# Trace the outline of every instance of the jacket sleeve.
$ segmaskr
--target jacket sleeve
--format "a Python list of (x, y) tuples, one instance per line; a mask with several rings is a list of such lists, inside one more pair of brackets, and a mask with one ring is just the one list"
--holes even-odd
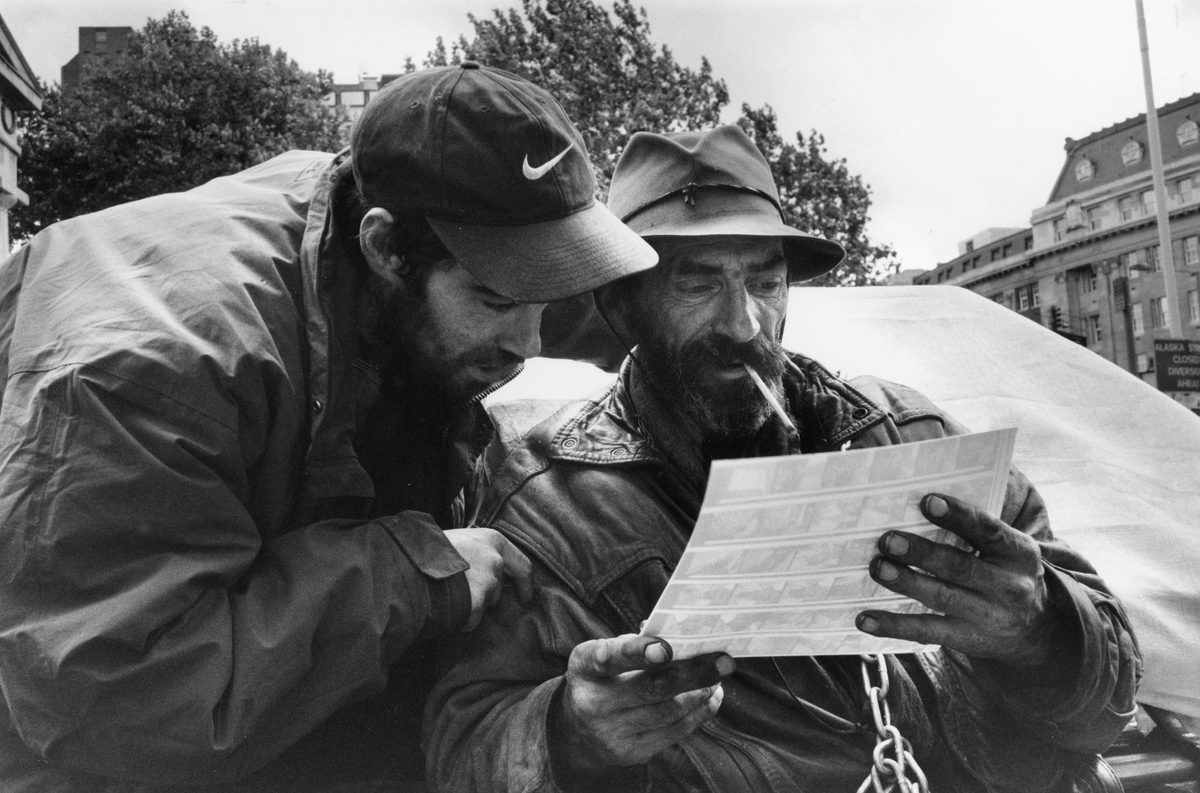
[(11, 374), (0, 413), (0, 678), (11, 722), (27, 748), (57, 768), (156, 783), (222, 781), (237, 778), (261, 765), (344, 704), (383, 688), (387, 666), (419, 635), (451, 629), (465, 622), (463, 563), (429, 517), (407, 513), (365, 524), (328, 520), (265, 540), (249, 510), (257, 472), (246, 438), (264, 439), (260, 429), (217, 418), (174, 397), (89, 366), (70, 365)]
[(963, 767), (994, 790), (1027, 790), (1037, 776), (1044, 779), (1065, 762), (1061, 753), (1095, 754), (1106, 750), (1137, 709), (1134, 699), (1141, 673), (1141, 657), (1125, 610), (1086, 560), (1051, 534), (1045, 506), (1039, 494), (1019, 471), (1012, 470), (1001, 519), (1038, 540), (1051, 604), (1072, 632), (1060, 640), (1060, 655), (1044, 668), (1014, 669), (947, 650), (921, 658), (937, 682), (938, 705), (947, 741)]
[[(549, 724), (572, 648), (584, 640), (613, 636), (612, 631), (552, 577), (535, 565), (535, 604), (524, 609), (508, 588), (500, 602), (487, 612), (479, 627), (469, 634), (459, 634), (443, 645), (443, 659), (454, 661), (427, 701), (424, 726), (428, 784), (436, 791), (555, 793), (579, 789), (574, 783), (564, 788), (554, 775)], [(595, 781), (598, 790), (637, 790), (644, 786), (644, 767), (628, 770), (614, 769), (610, 777)]]

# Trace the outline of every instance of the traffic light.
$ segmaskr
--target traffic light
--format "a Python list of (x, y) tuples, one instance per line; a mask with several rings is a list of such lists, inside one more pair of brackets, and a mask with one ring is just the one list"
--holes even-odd
[(1063, 320), (1061, 308), (1055, 305), (1050, 307), (1050, 326), (1052, 330), (1062, 330), (1065, 328), (1065, 324)]

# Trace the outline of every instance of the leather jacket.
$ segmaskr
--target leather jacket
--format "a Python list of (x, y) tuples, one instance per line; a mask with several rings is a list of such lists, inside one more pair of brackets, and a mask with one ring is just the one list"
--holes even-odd
[[(501, 436), (488, 451), (489, 471), (475, 505), (475, 521), (501, 529), (535, 561), (536, 604), (527, 610), (506, 596), (472, 635), (455, 638), (457, 660), (430, 697), (425, 724), (429, 782), (439, 790), (551, 791), (560, 789), (854, 791), (869, 772), (874, 738), (857, 657), (743, 658), (724, 684), (725, 698), (717, 716), (646, 764), (585, 780), (556, 777), (547, 729), (571, 651), (581, 641), (635, 632), (649, 614), (682, 552), (703, 495), (677, 471), (642, 428), (630, 396), (628, 363), (614, 387), (600, 398), (563, 409), (518, 440), (500, 413)], [(1076, 755), (1103, 751), (1132, 714), (1141, 661), (1123, 609), (1085, 560), (1052, 538), (1043, 502), (1025, 477), (1013, 469), (1001, 518), (1039, 540), (1052, 603), (1079, 628), (1077, 675), (1050, 679), (1036, 669), (1014, 672), (946, 650), (888, 656), (893, 717), (937, 790), (1047, 791), (1057, 786)], [(809, 359), (793, 356), (805, 375), (785, 378), (787, 409), (803, 430), (799, 444), (769, 425), (750, 454), (817, 453), (917, 441), (966, 431), (921, 395), (903, 386), (872, 378), (843, 382)]]

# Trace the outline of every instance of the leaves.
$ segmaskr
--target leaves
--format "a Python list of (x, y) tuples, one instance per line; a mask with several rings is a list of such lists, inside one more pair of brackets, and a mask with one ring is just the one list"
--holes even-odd
[(14, 239), (26, 238), (50, 223), (151, 195), (188, 189), (209, 180), (245, 169), (290, 149), (336, 150), (339, 146), (338, 126), (345, 120), (322, 100), (332, 85), (331, 74), (304, 72), (282, 52), (251, 38), (222, 45), (209, 28), (196, 29), (182, 12), (172, 12), (130, 35), (127, 51), (104, 60), (85, 60), (77, 89), (65, 95), (55, 86), (46, 91), (42, 112), (26, 119), (21, 176), (32, 203), (12, 211)]
[[(599, 198), (603, 200), (620, 152), (631, 135), (638, 131), (668, 132), (709, 128), (720, 124), (721, 109), (730, 102), (725, 82), (714, 77), (709, 62), (704, 58), (698, 71), (677, 63), (668, 47), (654, 45), (646, 13), (627, 0), (616, 0), (611, 15), (591, 0), (522, 0), (520, 9), (496, 10), (487, 19), (468, 15), (474, 29), (473, 40), (461, 37), (448, 48), (441, 37), (423, 62), (425, 67), (455, 64), (468, 59), (515, 73), (547, 89), (560, 103), (582, 132), (596, 171)], [(872, 245), (865, 234), (871, 195), (859, 176), (850, 174), (844, 160), (827, 160), (823, 137), (814, 131), (807, 137), (797, 133), (795, 145), (784, 141), (778, 132), (775, 113), (768, 105), (756, 111), (744, 104), (738, 124), (751, 135), (769, 161), (779, 187), (788, 224), (837, 241), (847, 249), (848, 259), (836, 272), (811, 282), (815, 285), (858, 285), (874, 283), (899, 266), (890, 247)]]

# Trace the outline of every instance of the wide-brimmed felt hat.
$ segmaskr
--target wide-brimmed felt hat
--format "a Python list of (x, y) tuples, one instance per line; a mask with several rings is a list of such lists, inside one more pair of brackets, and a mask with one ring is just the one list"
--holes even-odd
[(836, 268), (846, 255), (842, 247), (836, 242), (802, 232), (784, 223), (779, 197), (768, 163), (750, 138), (738, 126), (728, 125), (709, 130), (666, 134), (639, 132), (630, 139), (618, 162), (610, 186), (608, 209), (642, 237), (739, 235), (780, 237), (788, 264), (790, 283), (817, 277)]
[(458, 66), (424, 70), (400, 77), (372, 97), (351, 132), (351, 160), (358, 187), (368, 203), (390, 210), (421, 210), (449, 251), (480, 282), (501, 295), (524, 302), (545, 302), (590, 291), (612, 280), (652, 267), (658, 260), (652, 248), (595, 200), (595, 179), (582, 137), (559, 105), (546, 91), (515, 75), (468, 61)]

